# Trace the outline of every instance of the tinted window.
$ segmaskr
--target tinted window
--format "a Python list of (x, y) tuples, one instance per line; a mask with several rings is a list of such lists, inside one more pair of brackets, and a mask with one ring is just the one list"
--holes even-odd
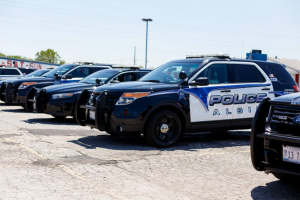
[(34, 69), (30, 69), (22, 68), (17, 68), (25, 75), (26, 75), (37, 70)]
[(265, 82), (264, 78), (254, 65), (249, 65), (233, 64), (232, 67), (233, 72), (236, 84), (237, 83), (244, 83), (261, 82)]
[(96, 67), (93, 67), (93, 72), (96, 72), (100, 70), (107, 69), (109, 68)]
[(228, 74), (227, 65), (225, 64), (213, 64), (203, 70), (196, 78), (196, 79), (202, 77), (207, 77), (209, 81), (210, 84), (227, 84), (228, 82)]
[(124, 73), (126, 74), (121, 74), (121, 75), (116, 77), (115, 79), (114, 77), (114, 80), (118, 80), (120, 82), (135, 81), (136, 81), (136, 77), (135, 73)]
[(102, 70), (92, 74), (81, 80), (80, 82), (87, 83), (95, 83), (96, 78), (97, 79), (100, 79), (102, 83), (104, 83), (118, 73), (118, 70), (113, 70), (105, 69), (107, 70)]
[(26, 77), (37, 77), (42, 75), (46, 73), (47, 72), (49, 71), (41, 70), (37, 70), (39, 71), (35, 71), (25, 76)]
[(59, 67), (54, 69), (43, 75), (43, 77), (45, 77), (54, 78), (56, 73), (59, 75), (61, 75), (65, 73), (71, 69), (72, 69), (74, 65), (63, 65)]
[(271, 73), (267, 75), (270, 77), (272, 76), (273, 73), (275, 79), (276, 78), (281, 82), (294, 82), (294, 80), (284, 67), (280, 66), (276, 65), (278, 66), (273, 65), (275, 66), (267, 66), (267, 68), (270, 72)]
[(148, 73), (140, 73), (140, 78), (146, 75)]
[(3, 74), (4, 70), (2, 69), (0, 69), (0, 75), (4, 75), (4, 72)]
[(83, 78), (89, 75), (90, 74), (89, 71), (90, 68), (88, 67), (81, 67), (77, 68), (70, 72), (69, 74), (72, 74), (72, 78)]
[(18, 71), (15, 69), (4, 69), (4, 74), (7, 75), (20, 75), (19, 71)]

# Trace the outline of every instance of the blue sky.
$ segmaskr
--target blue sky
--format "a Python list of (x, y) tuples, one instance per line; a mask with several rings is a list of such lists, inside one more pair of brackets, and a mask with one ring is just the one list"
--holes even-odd
[(153, 22), (149, 22), (148, 59), (148, 67), (156, 67), (173, 59), (184, 59), (187, 54), (228, 53), (232, 56), (245, 58), (245, 54), (253, 49), (260, 49), (269, 56), (278, 56), (284, 58), (300, 59), (300, 11), (300, 0), (254, 0), (250, 1), (232, 0), (223, 0), (206, 1), (198, 0), (170, 1), (154, 0), (150, 1), (124, 0), (97, 1), (93, 0), (53, 0), (49, 1), (37, 0), (0, 0), (0, 53), (23, 56), (33, 58), (38, 51), (50, 48), (58, 52), (62, 59), (70, 63), (77, 61), (89, 61), (119, 64), (133, 64), (135, 45), (137, 64), (145, 66), (145, 40), (146, 24), (141, 18), (152, 18)]

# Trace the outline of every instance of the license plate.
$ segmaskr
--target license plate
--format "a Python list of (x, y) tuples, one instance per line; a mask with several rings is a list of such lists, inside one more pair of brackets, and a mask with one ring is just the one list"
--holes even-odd
[(95, 120), (95, 111), (90, 110), (89, 113), (89, 117), (91, 120)]
[(283, 145), (283, 161), (284, 161), (300, 164), (300, 148), (296, 147), (289, 146), (285, 145)]

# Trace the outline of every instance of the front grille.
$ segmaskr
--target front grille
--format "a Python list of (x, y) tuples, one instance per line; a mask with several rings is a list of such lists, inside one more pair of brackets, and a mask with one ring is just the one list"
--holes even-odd
[(300, 110), (299, 108), (291, 107), (286, 107), (272, 106), (271, 110), (270, 121), (269, 120), (271, 130), (281, 134), (289, 134), (295, 136), (300, 136), (300, 124), (295, 123), (294, 120), (295, 116), (300, 116)]

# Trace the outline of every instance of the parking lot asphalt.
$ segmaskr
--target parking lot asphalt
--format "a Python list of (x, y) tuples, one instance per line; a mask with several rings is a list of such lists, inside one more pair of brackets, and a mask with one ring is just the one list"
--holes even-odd
[(146, 199), (265, 199), (299, 199), (300, 194), (299, 185), (279, 182), (275, 177), (254, 170), (251, 163), (249, 146), (250, 130), (222, 132), (189, 134), (185, 135), (177, 144), (170, 148), (162, 149), (151, 147), (142, 138), (117, 138), (100, 131), (77, 125), (73, 119), (55, 120), (51, 115), (31, 113), (18, 106), (6, 105), (0, 102), (0, 199)]

